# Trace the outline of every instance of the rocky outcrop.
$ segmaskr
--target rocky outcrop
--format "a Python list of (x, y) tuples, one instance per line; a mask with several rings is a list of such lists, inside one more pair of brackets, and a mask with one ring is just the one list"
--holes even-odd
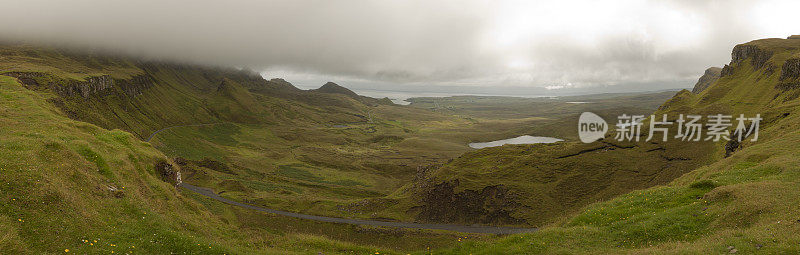
[(704, 74), (702, 75), (694, 86), (692, 93), (696, 94), (701, 92), (707, 88), (721, 77), (722, 68), (716, 67), (712, 67), (705, 70)]
[[(724, 77), (732, 75), (737, 65), (748, 59), (749, 59), (754, 71), (766, 66), (768, 61), (773, 56), (773, 52), (763, 49), (757, 45), (751, 44), (741, 44), (735, 46), (732, 51), (730, 64), (725, 65), (720, 72), (720, 77)], [(770, 65), (766, 71), (768, 75), (774, 71), (774, 67)]]
[(85, 98), (91, 95), (97, 95), (105, 93), (107, 89), (114, 87), (114, 80), (108, 75), (99, 76), (91, 77), (86, 78), (84, 82), (71, 83), (66, 86), (61, 86), (57, 88), (66, 88), (67, 93), (71, 96), (73, 96), (78, 92), (81, 96)]
[(725, 77), (733, 74), (733, 67), (729, 66), (731, 65), (725, 64), (727, 65), (724, 65), (720, 73), (720, 77)]
[(170, 183), (176, 185), (181, 183), (181, 175), (179, 170), (165, 160), (158, 160), (155, 164), (155, 171), (164, 182)]
[(86, 78), (82, 81), (69, 79), (59, 79), (45, 73), (35, 72), (10, 72), (3, 74), (17, 78), (27, 89), (48, 89), (58, 95), (65, 98), (78, 97), (88, 98), (92, 96), (103, 96), (115, 93), (112, 88), (119, 87), (124, 95), (130, 97), (134, 97), (142, 94), (144, 90), (153, 86), (153, 79), (146, 75), (142, 75), (134, 76), (129, 79), (113, 79), (110, 75), (91, 76)]
[(524, 220), (514, 218), (510, 215), (519, 205), (514, 196), (507, 188), (502, 185), (487, 186), (480, 190), (464, 190), (460, 192), (454, 191), (459, 184), (459, 180), (449, 182), (442, 182), (431, 187), (422, 195), (422, 201), (423, 205), (412, 209), (418, 211), (417, 220), (425, 222), (444, 222), (451, 223), (472, 224), (476, 223), (483, 224), (503, 225), (508, 224), (523, 224)]
[(741, 144), (738, 140), (734, 139), (730, 139), (725, 145), (724, 148), (725, 154), (725, 158), (730, 157), (734, 152), (740, 148), (741, 148)]
[(143, 94), (144, 91), (154, 86), (154, 82), (152, 78), (148, 75), (138, 75), (128, 79), (121, 79), (115, 80), (115, 84), (117, 84), (124, 94), (129, 97), (135, 97)]
[(21, 82), (26, 88), (33, 89), (40, 86), (39, 81), (45, 77), (44, 74), (35, 72), (10, 72), (3, 75), (14, 77)]
[(741, 44), (735, 46), (732, 52), (732, 59), (731, 64), (737, 64), (747, 59), (751, 59), (751, 63), (754, 69), (757, 70), (764, 66), (768, 60), (772, 57), (773, 53), (762, 49), (756, 45), (748, 44)]
[(791, 59), (787, 59), (782, 66), (781, 70), (781, 74), (779, 78), (781, 81), (800, 78), (800, 58), (793, 58)]

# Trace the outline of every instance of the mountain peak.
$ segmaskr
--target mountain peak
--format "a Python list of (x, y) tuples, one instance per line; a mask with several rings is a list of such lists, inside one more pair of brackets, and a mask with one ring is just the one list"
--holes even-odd
[(300, 90), (289, 82), (283, 79), (279, 78), (274, 78), (267, 81), (267, 84), (276, 89), (280, 91), (290, 91), (294, 92)]
[(333, 82), (328, 82), (324, 84), (324, 85), (314, 91), (325, 93), (327, 93), (342, 94), (350, 97), (357, 98), (359, 97), (356, 93), (348, 89)]

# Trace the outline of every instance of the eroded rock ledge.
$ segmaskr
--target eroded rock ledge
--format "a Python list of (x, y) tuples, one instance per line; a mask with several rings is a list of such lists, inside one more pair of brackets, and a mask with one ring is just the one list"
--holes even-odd
[(153, 86), (153, 79), (147, 75), (140, 75), (134, 76), (129, 79), (115, 79), (108, 75), (92, 76), (85, 78), (84, 81), (58, 78), (45, 73), (37, 72), (10, 72), (3, 75), (5, 75), (17, 78), (23, 85), (29, 89), (48, 89), (58, 95), (65, 98), (78, 97), (88, 98), (94, 96), (105, 96), (115, 93), (114, 88), (120, 88), (120, 94), (130, 97), (141, 95), (143, 91)]
[(486, 186), (480, 190), (471, 190), (467, 189), (460, 192), (455, 192), (460, 182), (457, 180), (441, 182), (433, 186), (422, 194), (422, 205), (412, 209), (412, 211), (418, 211), (417, 220), (427, 222), (466, 223), (471, 224), (475, 223), (484, 224), (500, 225), (523, 224), (524, 220), (515, 218), (510, 214), (520, 205), (514, 195), (503, 185)]
[(773, 53), (762, 49), (756, 45), (744, 44), (739, 45), (735, 46), (732, 52), (732, 64), (737, 64), (747, 59), (751, 59), (751, 63), (755, 70), (759, 69), (765, 65), (768, 60), (772, 57)]
[(781, 74), (779, 78), (781, 81), (800, 78), (800, 58), (793, 58), (791, 59), (787, 59), (784, 63), (781, 69)]
[(696, 94), (701, 92), (707, 88), (717, 80), (718, 80), (721, 75), (722, 69), (718, 67), (711, 67), (706, 69), (703, 75), (699, 79), (693, 88), (692, 93)]

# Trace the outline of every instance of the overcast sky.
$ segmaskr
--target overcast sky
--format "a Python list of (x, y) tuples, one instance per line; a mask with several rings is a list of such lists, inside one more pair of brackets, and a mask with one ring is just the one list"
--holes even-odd
[(799, 1), (590, 1), (431, 1), (338, 1), (330, 0), (308, 1), (183, 0), (179, 1), (155, 0), (0, 0), (4, 10), (0, 18), (0, 38), (92, 47), (148, 57), (247, 68), (262, 71), (266, 78), (282, 77), (302, 87), (318, 86), (329, 80), (351, 87), (406, 90), (437, 89), (497, 91), (525, 87), (533, 91), (611, 90), (622, 91), (633, 89), (648, 90), (691, 86), (706, 67), (727, 64), (733, 45), (755, 39), (800, 34), (800, 20), (796, 16), (800, 6)]

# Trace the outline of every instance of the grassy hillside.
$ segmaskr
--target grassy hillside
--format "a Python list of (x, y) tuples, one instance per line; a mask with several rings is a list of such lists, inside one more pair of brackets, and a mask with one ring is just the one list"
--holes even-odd
[[(23, 46), (0, 47), (0, 150), (0, 223), (0, 251), (7, 253), (114, 253), (275, 254), (398, 253), (406, 251), (485, 254), (506, 253), (653, 253), (756, 251), (797, 253), (800, 225), (797, 157), (800, 68), (800, 40), (767, 39), (736, 46), (732, 62), (720, 71), (720, 78), (698, 94), (683, 90), (659, 107), (655, 114), (762, 114), (760, 141), (731, 145), (724, 142), (615, 142), (612, 134), (601, 142), (583, 145), (574, 141), (575, 114), (585, 110), (599, 111), (608, 121), (620, 113), (645, 113), (668, 94), (579, 97), (553, 102), (482, 98), (455, 97), (444, 103), (418, 100), (415, 107), (392, 105), (383, 100), (353, 95), (334, 83), (315, 91), (303, 91), (282, 80), (265, 80), (253, 72), (152, 62)], [(226, 198), (267, 207), (330, 216), (406, 221), (545, 227), (536, 233), (499, 237), (432, 231), (399, 230), (299, 220), (229, 206), (173, 186), (174, 170), (180, 170), (187, 182), (214, 189)], [(567, 142), (545, 145), (519, 145), (473, 150), (466, 143), (506, 138), (523, 134), (565, 137)], [(166, 127), (149, 142), (143, 142), (154, 132)]]
[(458, 254), (535, 253), (750, 253), (762, 252), (769, 254), (781, 253), (792, 254), (800, 251), (800, 214), (796, 207), (800, 199), (800, 171), (797, 160), (798, 151), (796, 145), (800, 136), (795, 130), (800, 124), (796, 86), (799, 73), (793, 64), (800, 55), (800, 39), (763, 39), (737, 46), (733, 51), (731, 63), (723, 69), (721, 78), (697, 95), (685, 91), (678, 94), (657, 112), (686, 113), (761, 114), (764, 119), (761, 124), (760, 135), (758, 142), (744, 141), (730, 157), (725, 158), (718, 143), (712, 157), (714, 162), (686, 173), (670, 182), (647, 189), (633, 191), (609, 200), (584, 207), (574, 216), (564, 217), (536, 233), (510, 236), (493, 243), (472, 242), (441, 252)]
[(0, 143), (0, 168), (2, 172), (2, 201), (0, 205), (0, 219), (4, 230), (0, 243), (0, 250), (11, 253), (103, 253), (118, 252), (155, 253), (160, 252), (221, 253), (230, 252), (229, 248), (219, 247), (220, 237), (236, 237), (235, 231), (218, 229), (226, 224), (212, 216), (198, 204), (180, 195), (172, 185), (160, 179), (155, 166), (156, 161), (165, 159), (161, 153), (128, 133), (118, 130), (109, 131), (90, 124), (74, 121), (56, 114), (56, 110), (45, 101), (45, 97), (25, 89), (11, 77), (1, 76), (0, 81), (0, 129), (3, 139)]
[[(333, 96), (319, 98), (342, 101), (341, 106), (319, 107), (292, 100), (294, 91), (273, 81), (257, 80), (265, 86), (256, 93), (247, 92), (247, 86), (257, 86), (231, 71), (217, 83), (212, 69), (178, 67), (173, 65), (143, 64), (119, 58), (80, 55), (52, 50), (22, 46), (5, 46), (0, 58), (0, 136), (0, 178), (3, 184), (0, 194), (0, 217), (3, 233), (0, 237), (0, 253), (40, 254), (45, 253), (134, 253), (153, 254), (172, 253), (205, 254), (368, 253), (420, 249), (452, 245), (461, 234), (420, 231), (402, 231), (309, 221), (271, 215), (229, 206), (174, 187), (174, 171), (183, 170), (166, 155), (140, 139), (153, 130), (173, 124), (244, 121), (261, 121), (263, 125), (283, 120), (322, 125), (332, 122), (359, 121), (363, 119), (355, 114), (367, 106), (360, 102)], [(211, 141), (225, 141), (223, 137), (214, 136)], [(232, 131), (224, 128), (214, 130), (223, 133)], [(138, 134), (128, 133), (114, 127), (126, 129)], [(296, 97), (312, 97), (299, 92)]]

